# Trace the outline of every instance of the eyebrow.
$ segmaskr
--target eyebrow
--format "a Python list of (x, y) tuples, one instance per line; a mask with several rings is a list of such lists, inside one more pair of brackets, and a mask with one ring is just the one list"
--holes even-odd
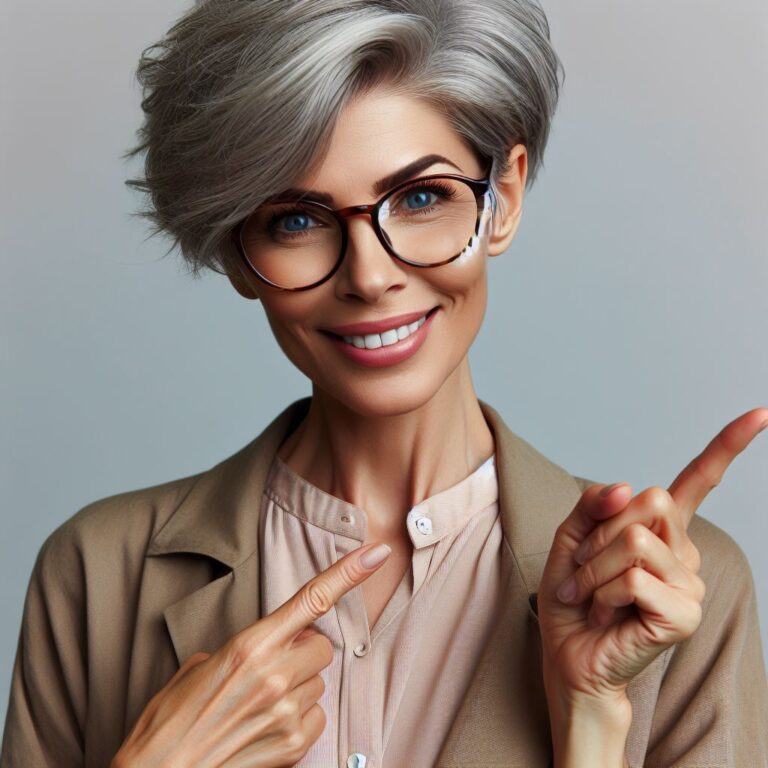
[[(383, 195), (388, 190), (400, 183), (408, 180), (435, 164), (442, 163), (449, 165), (463, 173), (462, 169), (448, 159), (438, 154), (429, 154), (413, 161), (405, 166), (375, 182), (371, 191), (371, 195), (377, 198)], [(284, 200), (295, 200), (302, 199), (319, 202), (332, 207), (335, 205), (332, 195), (328, 193), (292, 187), (269, 199), (273, 201)]]

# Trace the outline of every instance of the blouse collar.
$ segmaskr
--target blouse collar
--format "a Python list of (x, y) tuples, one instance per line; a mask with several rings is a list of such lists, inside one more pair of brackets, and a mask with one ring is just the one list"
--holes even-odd
[[(408, 533), (415, 549), (429, 546), (464, 527), (471, 518), (498, 501), (498, 486), (495, 464), (495, 455), (492, 455), (466, 477), (455, 484), (432, 495), (404, 512)], [(361, 541), (367, 538), (367, 514), (362, 508), (325, 492), (301, 476), (275, 455), (265, 486), (265, 494), (285, 511), (311, 524), (333, 533)]]

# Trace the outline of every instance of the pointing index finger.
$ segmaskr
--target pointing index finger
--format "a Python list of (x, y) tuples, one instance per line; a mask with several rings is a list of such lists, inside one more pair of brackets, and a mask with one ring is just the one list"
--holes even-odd
[[(348, 553), (302, 586), (293, 596), (257, 624), (269, 626), (269, 639), (278, 643), (290, 642), (296, 635), (330, 610), (342, 596), (360, 584), (374, 572), (386, 560), (392, 549), (384, 543), (365, 547), (360, 547)], [(384, 556), (376, 562), (366, 561), (366, 557), (380, 548)]]
[(720, 483), (727, 469), (735, 457), (745, 449), (754, 438), (768, 423), (768, 408), (757, 408), (749, 411), (729, 423), (715, 436), (701, 453), (683, 469), (667, 490), (683, 513), (688, 524), (706, 495)]

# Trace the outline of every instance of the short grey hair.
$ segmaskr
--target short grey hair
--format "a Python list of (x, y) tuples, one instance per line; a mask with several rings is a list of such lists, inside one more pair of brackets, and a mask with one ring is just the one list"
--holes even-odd
[(161, 40), (142, 51), (136, 74), (142, 88), (143, 123), (137, 132), (139, 143), (122, 156), (129, 159), (145, 151), (143, 175), (125, 183), (147, 194), (149, 206), (136, 214), (152, 222), (151, 235), (163, 233), (174, 239), (165, 256), (178, 245), (194, 276), (205, 268), (230, 275), (237, 255), (229, 233), (257, 206), (317, 167), (326, 152), (336, 120), (346, 103), (381, 84), (418, 99), (444, 113), (454, 129), (481, 158), (493, 159), (492, 186), (508, 169), (507, 153), (517, 142), (525, 144), (528, 155), (528, 187), (538, 174), (559, 94), (562, 65), (551, 44), (546, 16), (535, 0), (202, 0), (180, 17)]

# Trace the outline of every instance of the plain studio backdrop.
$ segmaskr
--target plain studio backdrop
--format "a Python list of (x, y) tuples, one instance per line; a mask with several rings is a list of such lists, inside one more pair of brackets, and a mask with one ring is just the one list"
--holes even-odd
[[(541, 174), (526, 198), (520, 230), (507, 252), (489, 264), (489, 311), (470, 355), (478, 395), (496, 408), (514, 431), (568, 471), (605, 483), (628, 480), (636, 493), (651, 485), (667, 486), (726, 423), (753, 407), (768, 406), (767, 312), (768, 174), (768, 5), (762, 0), (616, 2), (612, 0), (543, 0), (567, 77)], [(310, 393), (310, 383), (285, 357), (273, 339), (259, 302), (245, 301), (221, 275), (190, 278), (176, 253), (162, 260), (167, 241), (146, 239), (146, 224), (129, 215), (142, 201), (122, 183), (139, 169), (120, 160), (140, 123), (140, 93), (133, 74), (142, 48), (157, 40), (191, 3), (172, 0), (30, 2), (8, 0), (0, 5), (1, 172), (0, 411), (0, 548), (0, 723), (4, 718), (26, 587), (37, 551), (52, 530), (90, 501), (203, 471), (244, 446), (290, 401)], [(735, 462), (698, 511), (735, 538), (749, 559), (756, 584), (765, 654), (768, 658), (768, 432), (763, 432)]]

